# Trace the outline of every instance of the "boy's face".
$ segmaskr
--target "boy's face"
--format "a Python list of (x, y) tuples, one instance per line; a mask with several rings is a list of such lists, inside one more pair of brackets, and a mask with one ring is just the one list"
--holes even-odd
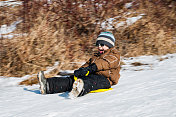
[(108, 51), (109, 47), (103, 44), (100, 44), (96, 47), (98, 47), (98, 50), (100, 54), (103, 54), (107, 49)]

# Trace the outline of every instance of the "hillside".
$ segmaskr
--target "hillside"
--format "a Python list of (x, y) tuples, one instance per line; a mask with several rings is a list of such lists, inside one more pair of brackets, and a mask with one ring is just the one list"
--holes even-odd
[[(0, 116), (3, 117), (68, 117), (83, 117), (123, 117), (176, 117), (176, 89), (175, 85), (176, 81), (175, 77), (176, 75), (176, 64), (175, 62), (176, 58), (176, 54), (169, 54), (164, 56), (145, 56), (128, 58), (124, 58), (125, 64), (121, 72), (121, 77), (118, 85), (114, 86), (112, 91), (105, 92), (99, 93), (91, 93), (73, 100), (67, 98), (68, 93), (62, 93), (46, 95), (41, 95), (39, 90), (39, 86), (38, 84), (30, 86), (18, 85), (19, 82), (25, 79), (30, 76), (26, 76), (22, 78), (12, 78), (0, 77), (0, 93), (1, 91), (0, 100)], [(138, 66), (134, 66), (130, 63), (144, 63), (145, 60), (145, 65)]]

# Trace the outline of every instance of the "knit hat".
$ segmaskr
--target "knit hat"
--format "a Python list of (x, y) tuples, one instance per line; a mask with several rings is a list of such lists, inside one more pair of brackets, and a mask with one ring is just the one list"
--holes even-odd
[(114, 46), (115, 46), (115, 38), (111, 32), (101, 32), (97, 39), (96, 40), (96, 45), (103, 44), (104, 44), (111, 48)]

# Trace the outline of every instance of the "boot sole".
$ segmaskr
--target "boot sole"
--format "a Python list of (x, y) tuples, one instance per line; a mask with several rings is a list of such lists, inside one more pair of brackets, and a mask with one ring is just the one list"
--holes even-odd
[(73, 83), (73, 87), (70, 93), (69, 92), (69, 96), (72, 100), (73, 99), (79, 96), (79, 95), (83, 89), (84, 83), (82, 79), (78, 79)]
[(41, 94), (46, 94), (46, 89), (44, 88), (46, 88), (43, 82), (45, 82), (41, 80), (44, 78), (43, 72), (42, 74), (42, 72), (41, 70), (38, 74), (38, 78), (40, 86), (40, 90)]

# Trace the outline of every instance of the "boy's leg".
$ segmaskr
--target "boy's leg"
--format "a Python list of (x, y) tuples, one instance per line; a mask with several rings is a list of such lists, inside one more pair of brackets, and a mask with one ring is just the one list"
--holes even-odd
[(71, 91), (74, 80), (73, 76), (67, 77), (59, 77), (45, 78), (43, 71), (41, 71), (40, 73), (39, 71), (38, 78), (40, 86), (41, 93), (44, 94), (48, 94), (59, 93), (69, 91)]
[(83, 79), (84, 83), (84, 87), (82, 92), (81, 92), (79, 96), (82, 96), (90, 92), (91, 91), (99, 89), (107, 89), (111, 87), (110, 83), (107, 78), (102, 75), (96, 75), (92, 74), (92, 75), (87, 76), (89, 77), (84, 77)]
[(63, 92), (70, 91), (72, 90), (73, 82), (74, 82), (74, 78), (70, 76), (71, 77), (57, 77), (47, 78), (47, 86), (48, 84), (47, 89), (48, 89), (47, 92), (48, 94), (59, 93)]

